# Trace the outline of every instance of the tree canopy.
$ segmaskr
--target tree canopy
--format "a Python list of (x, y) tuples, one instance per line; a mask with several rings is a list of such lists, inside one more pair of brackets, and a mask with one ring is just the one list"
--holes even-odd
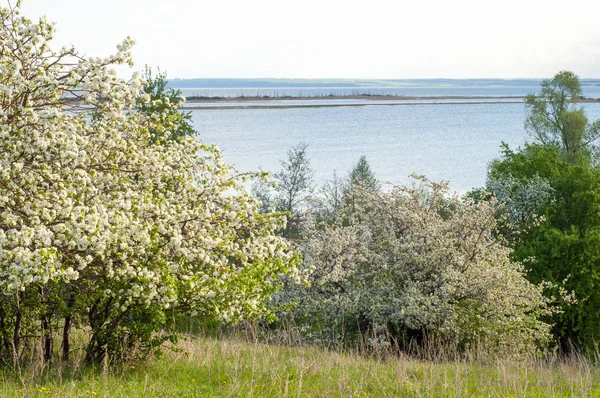
[[(528, 278), (535, 283), (547, 281), (563, 287), (575, 295), (576, 303), (561, 303), (563, 312), (555, 315), (553, 320), (555, 324), (554, 333), (564, 349), (569, 350), (574, 346), (592, 349), (598, 340), (597, 332), (600, 328), (600, 297), (598, 290), (600, 275), (600, 173), (596, 168), (584, 164), (574, 164), (564, 159), (557, 147), (532, 144), (519, 151), (505, 150), (504, 157), (491, 166), (488, 187), (506, 207), (509, 212), (529, 217), (535, 216), (537, 220), (533, 225), (517, 218), (512, 220), (517, 225), (509, 241), (514, 249), (512, 258), (526, 264)], [(518, 181), (524, 186), (528, 186), (529, 200), (520, 200), (518, 191), (499, 189), (498, 181), (507, 182), (512, 180)]]
[(556, 146), (563, 151), (570, 161), (574, 161), (577, 155), (594, 150), (595, 143), (600, 136), (600, 120), (590, 123), (582, 107), (578, 105), (582, 93), (578, 76), (569, 71), (561, 71), (552, 78), (543, 80), (541, 84), (541, 90), (539, 95), (530, 94), (526, 98), (526, 104), (529, 114), (524, 125), (536, 142), (549, 146)]
[[(130, 49), (134, 42), (129, 38), (117, 47), (117, 53), (105, 58), (85, 57), (72, 48), (52, 51), (53, 26), (43, 18), (35, 23), (21, 15), (18, 7), (0, 9), (0, 208), (0, 360), (15, 361), (34, 354), (40, 341), (45, 359), (50, 359), (55, 351), (54, 339), (62, 332), (63, 357), (68, 357), (71, 327), (76, 326), (88, 335), (86, 350), (89, 362), (131, 360), (156, 350), (170, 333), (163, 333), (170, 319), (166, 314), (171, 310), (229, 322), (265, 313), (265, 299), (277, 288), (279, 275), (297, 275), (295, 255), (288, 250), (288, 244), (273, 233), (286, 222), (280, 215), (259, 215), (256, 201), (248, 194), (232, 169), (223, 162), (219, 149), (177, 133), (186, 117), (177, 114), (178, 102), (168, 100), (170, 96), (136, 74), (128, 81), (119, 80), (110, 65), (132, 63)], [(157, 139), (177, 135), (177, 139)]]
[(556, 286), (547, 293), (554, 294), (558, 288), (567, 289), (577, 302), (570, 300), (557, 303), (563, 311), (553, 316), (554, 334), (563, 349), (570, 350), (575, 347), (594, 350), (599, 340), (597, 333), (600, 328), (600, 297), (598, 293), (600, 246), (600, 171), (594, 161), (597, 139), (600, 134), (600, 121), (589, 123), (584, 111), (577, 103), (581, 95), (579, 79), (573, 72), (561, 71), (551, 79), (543, 80), (540, 95), (529, 95), (525, 101), (529, 113), (524, 126), (532, 134), (534, 141), (514, 151), (504, 145), (502, 158), (491, 163), (486, 187), (504, 207), (508, 217), (504, 231), (513, 249), (512, 259), (525, 263), (529, 280), (535, 283), (546, 281)]

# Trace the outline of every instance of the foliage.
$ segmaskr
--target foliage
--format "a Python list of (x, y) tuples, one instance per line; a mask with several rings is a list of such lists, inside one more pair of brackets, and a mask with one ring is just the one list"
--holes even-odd
[(281, 162), (282, 169), (272, 176), (276, 184), (276, 192), (275, 201), (277, 210), (287, 212), (288, 216), (287, 222), (284, 233), (285, 237), (293, 237), (297, 234), (298, 224), (302, 217), (302, 212), (305, 208), (307, 201), (314, 189), (313, 184), (313, 178), (314, 172), (310, 166), (310, 160), (306, 152), (308, 144), (301, 143), (288, 151), (287, 156), (287, 160)]
[(529, 200), (527, 206), (518, 205), (518, 192), (497, 193), (498, 199), (505, 203), (512, 213), (535, 214), (542, 219), (537, 228), (517, 228), (518, 234), (510, 240), (514, 250), (512, 255), (515, 260), (524, 262), (527, 266), (529, 279), (534, 283), (545, 281), (561, 284), (575, 295), (577, 303), (564, 306), (564, 312), (556, 314), (553, 319), (555, 324), (554, 333), (564, 349), (571, 349), (571, 344), (593, 350), (599, 341), (600, 319), (600, 296), (598, 292), (600, 277), (600, 171), (586, 163), (574, 164), (564, 159), (559, 148), (539, 145), (526, 145), (524, 149), (514, 152), (506, 148), (502, 159), (493, 163), (489, 173), (489, 190), (495, 193), (499, 181), (519, 181), (522, 187), (533, 186), (544, 187), (536, 193), (532, 193), (533, 200)]
[(260, 202), (259, 209), (260, 213), (271, 213), (276, 211), (275, 200), (273, 196), (273, 192), (274, 188), (270, 181), (268, 173), (264, 173), (263, 178), (255, 180), (252, 184), (251, 189), (251, 194)]
[(534, 176), (528, 180), (519, 179), (509, 174), (496, 177), (490, 175), (487, 180), (487, 189), (494, 193), (497, 200), (505, 206), (509, 213), (509, 220), (514, 224), (523, 225), (535, 220), (536, 212), (543, 206), (552, 201), (554, 191), (547, 180), (538, 176)]
[(534, 285), (525, 280), (523, 266), (509, 260), (510, 250), (495, 241), (494, 234), (497, 226), (495, 206), (485, 202), (478, 203), (447, 196), (447, 186), (429, 183), (414, 187), (396, 187), (390, 192), (376, 192), (355, 186), (353, 205), (345, 204), (335, 224), (308, 224), (304, 236), (305, 266), (314, 268), (310, 287), (294, 286), (278, 293), (279, 302), (298, 302), (298, 307), (292, 314), (307, 339), (335, 346), (360, 334), (371, 336), (370, 344), (376, 347), (389, 344), (391, 339), (404, 348), (413, 343), (421, 344), (426, 339), (432, 338), (456, 347), (458, 351), (465, 352), (479, 344), (498, 354), (511, 356), (534, 352), (548, 342), (550, 326), (539, 319), (551, 312), (539, 286)]
[(315, 218), (322, 221), (329, 221), (334, 220), (340, 209), (344, 200), (344, 196), (347, 185), (346, 181), (339, 177), (335, 169), (331, 179), (326, 181), (325, 182), (318, 192), (319, 194), (311, 198), (310, 205), (310, 211)]
[(531, 94), (526, 97), (526, 104), (529, 114), (525, 124), (526, 128), (538, 143), (550, 146), (555, 146), (561, 149), (569, 160), (573, 161), (584, 152), (589, 152), (594, 149), (594, 144), (600, 136), (600, 119), (590, 124), (582, 107), (577, 105), (582, 93), (578, 76), (569, 71), (561, 71), (551, 79), (542, 80), (541, 91), (538, 96)]
[(265, 314), (265, 301), (278, 286), (280, 274), (294, 275), (296, 260), (285, 241), (273, 234), (285, 221), (277, 215), (258, 215), (256, 201), (243, 190), (242, 182), (222, 160), (218, 149), (185, 137), (164, 140), (158, 136), (173, 138), (185, 123), (185, 116), (175, 117), (178, 104), (162, 96), (153, 102), (138, 74), (127, 82), (118, 79), (110, 65), (132, 62), (129, 50), (134, 42), (126, 38), (115, 55), (103, 59), (82, 57), (74, 48), (50, 50), (54, 29), (43, 17), (37, 24), (20, 15), (18, 8), (0, 10), (0, 201), (0, 360), (16, 362), (42, 351), (44, 359), (51, 359), (56, 349), (54, 341), (61, 332), (63, 357), (68, 359), (72, 327), (86, 331), (90, 337), (86, 349), (88, 362), (133, 360), (155, 351), (169, 335), (161, 332), (168, 323), (170, 311), (187, 312), (203, 317), (231, 321)]
[(185, 101), (185, 97), (182, 96), (180, 90), (167, 87), (166, 73), (162, 72), (158, 69), (156, 76), (153, 76), (151, 68), (147, 66), (142, 77), (144, 81), (143, 92), (149, 96), (149, 99), (145, 97), (138, 100), (136, 104), (137, 109), (148, 118), (156, 118), (160, 117), (160, 121), (148, 129), (154, 143), (159, 143), (169, 139), (174, 140), (182, 140), (195, 135), (191, 119), (191, 113), (179, 110)]
[[(526, 178), (522, 175), (512, 175), (509, 170), (503, 170), (500, 161), (496, 160), (491, 163), (486, 183), (486, 190), (482, 195), (474, 191), (469, 194), (476, 200), (491, 199), (490, 193), (492, 193), (496, 200), (502, 205), (503, 211), (508, 217), (505, 223), (509, 230), (524, 229), (537, 224), (539, 220), (539, 213), (542, 207), (553, 204), (554, 190), (547, 179), (535, 174)], [(506, 157), (513, 155), (513, 151), (503, 142), (503, 152)]]
[(348, 174), (347, 178), (340, 178), (334, 169), (332, 179), (326, 181), (318, 191), (318, 195), (311, 197), (310, 204), (310, 211), (315, 220), (330, 222), (334, 221), (344, 204), (347, 210), (353, 202), (353, 195), (355, 188), (359, 187), (366, 190), (377, 191), (381, 189), (381, 184), (376, 178), (370, 167), (364, 155), (363, 155)]
[(359, 158), (358, 162), (354, 165), (349, 175), (349, 185), (354, 186), (359, 185), (366, 189), (373, 191), (378, 191), (381, 187), (369, 165), (365, 156), (364, 155)]

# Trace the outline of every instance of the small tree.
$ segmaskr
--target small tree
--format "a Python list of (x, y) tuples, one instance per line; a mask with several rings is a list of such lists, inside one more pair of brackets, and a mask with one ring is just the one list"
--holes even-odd
[(342, 208), (344, 196), (345, 186), (346, 185), (344, 180), (338, 176), (337, 172), (334, 169), (333, 175), (331, 180), (326, 181), (321, 190), (322, 196), (323, 198), (321, 202), (320, 211), (322, 218), (326, 220), (333, 220), (338, 212)]
[(306, 150), (308, 145), (304, 143), (300, 143), (287, 152), (287, 160), (281, 162), (282, 168), (279, 172), (274, 174), (273, 177), (277, 185), (275, 202), (278, 210), (287, 212), (288, 216), (287, 223), (284, 232), (284, 236), (288, 237), (295, 236), (297, 232), (297, 224), (301, 219), (304, 208), (308, 199), (314, 190), (313, 181), (314, 172), (311, 168), (309, 159)]
[[(494, 160), (489, 167), (485, 191), (472, 191), (469, 195), (477, 195), (473, 199), (480, 200), (484, 199), (489, 200), (493, 197), (502, 205), (501, 213), (506, 215), (508, 224), (502, 223), (511, 230), (526, 229), (539, 221), (538, 217), (543, 211), (543, 207), (551, 204), (554, 200), (554, 191), (548, 179), (536, 174), (525, 177), (524, 175), (512, 176), (511, 171), (503, 168), (500, 160)], [(503, 151), (505, 159), (514, 156), (514, 152), (503, 142)]]
[(380, 190), (380, 184), (377, 180), (368, 163), (364, 155), (359, 158), (359, 160), (353, 167), (348, 176), (348, 181), (344, 188), (344, 193), (343, 200), (346, 205), (347, 209), (353, 209), (355, 205), (356, 197), (357, 192), (364, 190), (372, 192), (376, 192)]
[(359, 185), (365, 189), (372, 191), (377, 191), (381, 188), (381, 184), (378, 182), (367, 161), (366, 156), (362, 155), (354, 166), (349, 175), (349, 182), (351, 186)]
[(273, 212), (276, 210), (275, 201), (273, 196), (274, 188), (270, 182), (268, 173), (264, 173), (263, 178), (255, 180), (252, 184), (251, 189), (251, 194), (260, 202), (259, 211), (264, 214)]
[(180, 109), (185, 100), (180, 91), (167, 87), (166, 73), (162, 72), (158, 69), (155, 77), (150, 67), (146, 66), (142, 77), (145, 82), (143, 88), (143, 93), (147, 94), (148, 98), (140, 98), (136, 103), (137, 109), (143, 114), (148, 117), (157, 117), (157, 115), (161, 115), (160, 123), (150, 127), (150, 133), (154, 142), (158, 143), (167, 140), (181, 140), (196, 135), (191, 118), (191, 112), (185, 112)]

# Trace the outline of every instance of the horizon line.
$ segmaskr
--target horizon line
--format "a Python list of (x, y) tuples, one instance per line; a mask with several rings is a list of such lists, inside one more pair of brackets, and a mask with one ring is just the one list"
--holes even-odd
[[(552, 78), (550, 77), (512, 77), (508, 78), (496, 77), (475, 77), (461, 78), (439, 77), (422, 77), (400, 78), (359, 78), (337, 77), (320, 77), (318, 78), (304, 77), (227, 77), (175, 77), (173, 78), (167, 78), (167, 80), (188, 80), (207, 79), (222, 80), (226, 79), (233, 80), (262, 80), (266, 79), (271, 80), (368, 80), (398, 81), (417, 80), (542, 80)], [(600, 80), (600, 76), (598, 77), (579, 77), (580, 80)]]

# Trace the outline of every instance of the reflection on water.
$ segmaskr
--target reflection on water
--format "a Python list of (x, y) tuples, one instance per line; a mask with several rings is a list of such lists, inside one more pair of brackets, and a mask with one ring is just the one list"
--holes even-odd
[[(451, 188), (462, 192), (484, 185), (488, 163), (499, 156), (500, 143), (505, 140), (512, 148), (520, 145), (527, 139), (522, 125), (526, 116), (524, 104), (494, 104), (433, 106), (429, 105), (313, 108), (193, 110), (192, 115), (195, 127), (205, 142), (217, 144), (223, 151), (225, 159), (242, 171), (256, 170), (261, 167), (269, 171), (277, 171), (289, 148), (300, 142), (306, 142), (318, 185), (331, 178), (333, 170), (344, 176), (361, 155), (365, 155), (380, 180), (398, 184), (410, 181), (409, 174), (416, 172), (436, 181), (449, 179)], [(584, 104), (590, 120), (600, 118), (600, 103)]]

